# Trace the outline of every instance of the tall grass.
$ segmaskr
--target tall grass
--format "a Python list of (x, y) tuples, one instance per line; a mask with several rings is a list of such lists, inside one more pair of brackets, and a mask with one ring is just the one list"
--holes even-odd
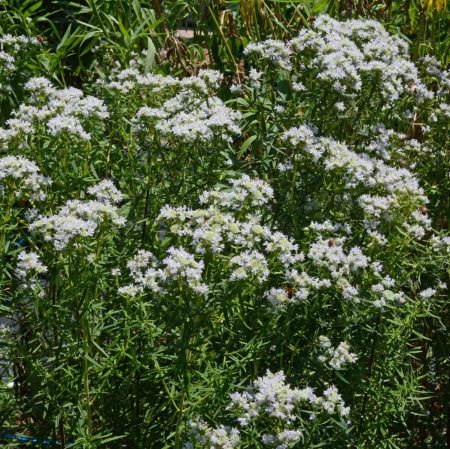
[[(415, 0), (370, 2), (363, 0), (309, 0), (287, 1), (283, 0), (201, 1), (172, 0), (145, 2), (138, 0), (129, 1), (87, 0), (76, 2), (66, 0), (32, 1), (7, 0), (0, 5), (0, 30), (4, 33), (11, 32), (33, 36), (40, 35), (54, 50), (45, 63), (45, 68), (63, 85), (78, 84), (83, 81), (95, 61), (92, 50), (98, 46), (111, 50), (121, 63), (126, 63), (133, 52), (148, 51), (150, 61), (156, 57), (160, 49), (172, 50), (177, 47), (183, 49), (174, 51), (183, 63), (181, 67), (195, 66), (199, 59), (232, 74), (238, 72), (243, 49), (250, 41), (268, 38), (285, 39), (295, 36), (298, 30), (309, 25), (314, 16), (325, 13), (340, 19), (362, 17), (381, 20), (390, 31), (397, 33), (408, 41), (415, 58), (429, 54), (436, 56), (445, 66), (449, 60), (450, 39), (448, 35), (449, 13), (446, 0)], [(194, 35), (193, 41), (177, 42), (175, 36), (178, 29), (192, 28)]]

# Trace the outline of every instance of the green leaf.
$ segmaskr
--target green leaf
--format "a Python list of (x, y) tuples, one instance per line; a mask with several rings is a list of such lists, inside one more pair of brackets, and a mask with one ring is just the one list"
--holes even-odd
[(257, 136), (255, 135), (248, 137), (242, 144), (238, 153), (238, 157), (241, 158), (245, 153), (252, 143), (256, 140)]
[(156, 48), (151, 38), (149, 36), (147, 39), (147, 52), (144, 67), (145, 72), (148, 73), (152, 67), (154, 63), (156, 54)]

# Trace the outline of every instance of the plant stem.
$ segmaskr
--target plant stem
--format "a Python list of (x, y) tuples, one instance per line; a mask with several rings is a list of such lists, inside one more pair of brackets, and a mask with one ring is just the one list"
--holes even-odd
[[(378, 332), (380, 325), (381, 321), (381, 317), (382, 316), (378, 315), (375, 323), (372, 341), (370, 356), (368, 366), (367, 383), (370, 384), (372, 375), (373, 368), (375, 363), (375, 352), (376, 346), (378, 339)], [(362, 423), (365, 416), (366, 409), (368, 401), (368, 395), (367, 390), (364, 394), (362, 405), (361, 415), (359, 423), (358, 434), (361, 434), (362, 427)]]
[(89, 338), (89, 294), (87, 294), (86, 297), (87, 304), (85, 304), (83, 314), (81, 318), (82, 319), (83, 339), (83, 350), (84, 354), (83, 361), (83, 380), (84, 392), (86, 400), (87, 426), (87, 432), (90, 441), (93, 433), (92, 416), (90, 393), (88, 366), (88, 359), (90, 351)]

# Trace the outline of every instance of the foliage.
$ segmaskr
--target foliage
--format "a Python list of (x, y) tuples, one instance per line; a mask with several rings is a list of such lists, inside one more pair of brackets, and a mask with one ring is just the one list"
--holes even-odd
[[(0, 314), (5, 323), (0, 324), (0, 426), (7, 433), (27, 434), (58, 447), (105, 448), (369, 448), (445, 447), (449, 437), (449, 269), (450, 164), (447, 143), (450, 115), (446, 2), (225, 1), (221, 2), (141, 1), (10, 1), (0, 4), (1, 153), (0, 158)], [(184, 23), (195, 29), (191, 41), (175, 34)]]

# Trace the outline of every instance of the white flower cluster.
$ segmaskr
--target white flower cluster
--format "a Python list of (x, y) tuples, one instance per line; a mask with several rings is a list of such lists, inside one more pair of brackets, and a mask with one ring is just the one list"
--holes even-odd
[(18, 156), (7, 156), (0, 159), (0, 195), (4, 194), (6, 190), (12, 191), (16, 197), (21, 197), (29, 194), (31, 199), (37, 199), (43, 201), (45, 198), (45, 192), (44, 188), (52, 182), (49, 179), (40, 174), (40, 170), (35, 163), (25, 158)]
[(276, 310), (285, 304), (294, 303), (306, 300), (312, 292), (331, 287), (333, 283), (328, 279), (322, 279), (311, 276), (304, 271), (300, 272), (296, 269), (295, 269), (285, 271), (285, 278), (291, 287), (282, 289), (273, 288), (264, 294), (266, 298), (274, 308)]
[(308, 404), (320, 412), (321, 409), (329, 413), (336, 413), (341, 416), (347, 416), (349, 412), (342, 399), (337, 393), (335, 387), (328, 388), (324, 393), (323, 397), (316, 395), (311, 387), (307, 387), (303, 389), (296, 388), (292, 389), (289, 385), (285, 383), (285, 376), (283, 371), (273, 373), (268, 370), (265, 376), (256, 379), (252, 388), (242, 393), (235, 392), (231, 396), (231, 401), (228, 408), (235, 411), (239, 414), (238, 421), (242, 426), (246, 426), (263, 416), (280, 420), (288, 424), (294, 424), (299, 418), (299, 409), (301, 405)]
[(398, 201), (396, 195), (390, 195), (384, 196), (364, 194), (357, 199), (357, 203), (361, 209), (363, 209), (365, 216), (371, 219), (382, 219), (386, 221), (392, 221), (392, 215), (391, 211), (399, 207)]
[(350, 412), (350, 408), (346, 407), (341, 395), (340, 395), (336, 386), (331, 385), (323, 392), (323, 396), (317, 399), (318, 404), (328, 413), (331, 414), (336, 413), (343, 417), (347, 416)]
[(402, 225), (408, 233), (410, 235), (414, 238), (420, 240), (425, 236), (426, 232), (431, 230), (431, 220), (425, 211), (416, 210), (411, 213), (409, 218), (414, 222), (412, 223), (406, 222)]
[(306, 73), (310, 70), (316, 75), (317, 79), (326, 81), (335, 91), (346, 96), (355, 96), (367, 85), (378, 84), (377, 93), (388, 101), (395, 101), (405, 94), (413, 92), (420, 98), (431, 98), (433, 95), (420, 80), (416, 66), (410, 59), (406, 42), (394, 35), (390, 35), (379, 22), (371, 20), (349, 20), (341, 22), (324, 15), (316, 18), (311, 29), (301, 29), (299, 36), (288, 42), (294, 57), (300, 61), (302, 70)]
[(251, 87), (257, 89), (261, 87), (261, 80), (263, 77), (264, 73), (255, 69), (256, 68), (251, 68), (248, 75), (249, 82)]
[[(93, 236), (100, 227), (109, 222), (115, 226), (123, 226), (126, 220), (120, 216), (116, 206), (105, 197), (103, 199), (80, 201), (82, 200), (69, 200), (60, 210), (57, 214), (49, 216), (39, 216), (31, 223), (29, 227), (31, 231), (42, 235), (45, 241), (52, 242), (57, 251), (62, 251), (74, 240), (79, 237), (84, 238)], [(97, 195), (97, 191), (105, 192), (102, 188), (98, 189), (94, 188), (95, 195)], [(113, 199), (117, 199), (116, 195)]]
[(35, 134), (40, 125), (44, 124), (50, 136), (70, 135), (86, 141), (92, 137), (85, 129), (85, 124), (91, 120), (97, 120), (103, 122), (109, 115), (103, 101), (91, 96), (85, 96), (81, 90), (75, 88), (57, 89), (46, 78), (32, 78), (25, 84), (25, 88), (30, 94), (30, 104), (21, 104), (18, 110), (13, 113), (13, 117), (7, 121), (8, 128), (0, 130), (0, 140), (5, 147), (9, 141), (13, 140), (23, 145), (27, 144), (29, 136)]
[(445, 253), (450, 254), (450, 236), (440, 236), (434, 235), (436, 236), (431, 237), (430, 242), (431, 240), (432, 247), (435, 251), (444, 250)]
[(88, 193), (96, 198), (99, 202), (106, 202), (114, 204), (120, 203), (123, 199), (123, 194), (115, 187), (114, 183), (110, 180), (105, 179), (98, 184), (94, 186), (88, 187)]
[(155, 294), (161, 294), (165, 292), (165, 287), (172, 285), (176, 286), (178, 281), (185, 281), (188, 287), (197, 294), (202, 295), (208, 295), (208, 286), (201, 282), (204, 266), (204, 261), (197, 262), (194, 255), (189, 253), (184, 249), (180, 247), (170, 247), (167, 251), (167, 255), (160, 264), (152, 253), (142, 250), (127, 264), (132, 278), (132, 283), (119, 289), (120, 294), (131, 297), (148, 290)]
[(259, 283), (266, 281), (270, 273), (268, 267), (267, 261), (263, 254), (255, 250), (253, 251), (244, 251), (230, 259), (230, 265), (233, 270), (230, 277), (230, 281), (237, 281), (246, 280), (249, 278), (253, 278)]
[(435, 57), (427, 55), (419, 60), (425, 70), (426, 74), (435, 78), (438, 82), (438, 88), (436, 94), (439, 97), (444, 96), (448, 96), (450, 89), (450, 69), (443, 67), (441, 62), (436, 59)]
[(380, 246), (384, 246), (387, 245), (388, 241), (386, 237), (381, 233), (375, 230), (370, 230), (370, 228), (367, 232), (367, 233), (371, 240), (372, 238), (372, 243), (374, 243)]
[[(407, 141), (407, 136), (390, 129), (386, 129), (382, 124), (378, 124), (373, 127), (371, 131), (375, 133), (375, 137), (370, 142), (364, 149), (367, 153), (384, 160), (388, 161), (392, 158), (393, 154), (397, 154), (402, 151), (404, 146), (414, 146), (421, 145), (413, 139)], [(398, 143), (402, 143), (399, 148)]]
[(433, 111), (430, 116), (430, 120), (433, 122), (438, 122), (439, 120), (446, 121), (450, 121), (450, 104), (448, 103), (439, 103), (441, 104), (437, 105)]
[(40, 44), (39, 40), (34, 37), (29, 37), (24, 35), (14, 36), (10, 34), (6, 34), (1, 36), (0, 37), (0, 48), (3, 49), (8, 48), (12, 48), (16, 51), (19, 51), (22, 47), (26, 46), (33, 45), (39, 46)]
[(436, 295), (437, 291), (436, 289), (428, 288), (419, 293), (419, 297), (423, 300), (427, 300), (431, 298)]
[(208, 287), (204, 284), (200, 282), (204, 268), (204, 262), (202, 261), (197, 262), (194, 256), (186, 251), (182, 248), (176, 248), (170, 247), (167, 252), (169, 254), (163, 261), (165, 268), (165, 274), (168, 279), (178, 279), (180, 278), (185, 279), (189, 287), (198, 294), (205, 295), (208, 293)]
[(255, 381), (253, 387), (242, 393), (235, 392), (231, 396), (231, 402), (227, 408), (238, 414), (237, 419), (241, 426), (247, 426), (258, 421), (268, 423), (282, 422), (283, 424), (276, 427), (276, 433), (263, 434), (262, 439), (263, 443), (279, 449), (284, 449), (288, 447), (288, 443), (293, 443), (299, 441), (302, 435), (302, 430), (301, 416), (306, 407), (315, 414), (324, 412), (344, 417), (349, 414), (349, 409), (344, 403), (336, 388), (332, 386), (326, 389), (322, 396), (317, 396), (312, 388), (308, 387), (302, 389), (292, 388), (286, 383), (283, 371), (272, 373), (268, 370), (265, 376), (259, 378)]
[(345, 238), (341, 237), (326, 239), (320, 238), (311, 244), (307, 256), (318, 266), (326, 267), (334, 278), (339, 278), (354, 272), (367, 268), (370, 261), (363, 253), (360, 247), (354, 246), (346, 253), (343, 246)]
[(39, 285), (43, 282), (39, 280), (39, 276), (47, 272), (47, 267), (42, 263), (38, 254), (34, 252), (21, 251), (17, 257), (17, 263), (15, 272), (18, 277), (21, 281), (21, 288), (28, 289), (36, 291)]
[[(260, 207), (266, 204), (273, 195), (272, 189), (264, 182), (244, 176), (243, 179), (231, 181), (231, 187), (229, 191), (216, 190), (202, 194), (201, 200), (209, 204), (207, 208), (190, 210), (185, 207), (173, 208), (166, 205), (160, 212), (157, 221), (165, 225), (172, 234), (183, 239), (185, 244), (197, 255), (202, 255), (208, 252), (221, 255), (220, 259), (230, 270), (229, 280), (262, 283), (266, 281), (272, 271), (283, 266), (286, 270), (303, 259), (304, 255), (298, 251), (298, 246), (279, 231), (272, 231), (261, 223), (261, 217), (242, 215), (244, 204)], [(193, 291), (199, 294), (206, 294), (209, 288), (200, 280), (204, 266), (203, 260), (197, 261), (194, 256), (182, 248), (171, 248), (161, 265), (152, 256), (141, 262), (142, 256), (141, 252), (128, 264), (133, 280), (132, 284), (121, 288), (121, 293), (133, 296), (147, 288), (156, 293), (162, 293), (165, 283), (182, 278)], [(230, 213), (227, 209), (234, 211)]]
[[(352, 104), (353, 99), (367, 86), (377, 85), (377, 94), (389, 102), (400, 99), (404, 94), (414, 94), (419, 101), (433, 98), (433, 93), (427, 89), (421, 80), (416, 67), (409, 57), (407, 43), (400, 38), (387, 32), (381, 23), (371, 20), (349, 20), (341, 22), (324, 15), (315, 18), (311, 29), (305, 28), (300, 31), (299, 35), (286, 43), (270, 39), (262, 42), (249, 44), (244, 51), (245, 55), (256, 56), (262, 67), (268, 63), (294, 72), (293, 87), (296, 92), (305, 90), (304, 82), (309, 80), (313, 82), (322, 81), (337, 94), (341, 95), (342, 100), (335, 103), (336, 110), (346, 111), (346, 102)], [(255, 87), (255, 81), (250, 80), (250, 85)], [(443, 70), (433, 70), (441, 75)]]
[(376, 283), (371, 286), (371, 291), (375, 298), (373, 302), (374, 306), (381, 309), (388, 303), (395, 304), (402, 304), (406, 302), (405, 295), (401, 292), (396, 292), (392, 290), (395, 288), (395, 281), (388, 275), (384, 277), (381, 277), (380, 281)]
[(298, 430), (286, 429), (275, 434), (263, 434), (262, 441), (265, 446), (272, 447), (276, 449), (286, 449), (292, 445), (300, 441), (302, 437), (302, 433)]
[[(326, 238), (320, 234), (311, 244), (306, 254), (306, 261), (310, 263), (308, 271), (312, 272), (319, 269), (319, 277), (315, 277), (303, 271), (299, 273), (296, 269), (291, 270), (286, 273), (286, 279), (291, 286), (289, 300), (286, 300), (286, 291), (283, 296), (281, 291), (277, 292), (279, 296), (269, 295), (270, 302), (294, 302), (306, 299), (314, 291), (334, 286), (343, 298), (356, 304), (360, 303), (362, 299), (367, 301), (371, 300), (370, 304), (375, 307), (382, 308), (388, 303), (397, 305), (405, 303), (405, 295), (401, 292), (395, 292), (395, 281), (389, 276), (382, 276), (382, 264), (378, 261), (372, 261), (362, 251), (361, 247), (355, 246), (345, 249), (345, 243), (348, 238), (337, 235)], [(325, 234), (329, 232), (335, 227), (330, 223), (319, 226)], [(367, 290), (371, 292), (370, 296), (361, 294)], [(342, 230), (338, 226), (335, 230)]]
[(315, 278), (303, 272), (299, 273), (294, 269), (288, 274), (288, 278), (295, 289), (294, 296), (300, 299), (306, 299), (312, 290), (316, 290), (331, 287), (333, 281), (335, 286), (341, 293), (344, 298), (355, 303), (360, 303), (359, 290), (350, 283), (351, 277), (362, 273), (369, 267), (370, 259), (364, 255), (361, 249), (357, 246), (351, 247), (348, 251), (343, 248), (346, 237), (324, 238), (320, 235), (310, 246), (307, 255), (308, 260), (316, 267), (324, 269), (330, 274), (332, 280), (325, 278)]
[(35, 38), (30, 38), (24, 35), (14, 36), (7, 34), (0, 37), (0, 76), (9, 76), (17, 69), (16, 62), (20, 57), (19, 53), (24, 52), (30, 49), (30, 47), (39, 46), (40, 42)]
[(339, 224), (341, 223), (333, 223), (329, 220), (326, 220), (320, 223), (313, 221), (304, 230), (310, 230), (316, 232), (320, 234), (329, 233), (334, 234), (339, 231), (341, 231), (349, 235), (353, 233), (351, 227), (348, 223)]
[(9, 74), (13, 72), (16, 68), (15, 63), (15, 58), (9, 54), (3, 51), (0, 51), (0, 74), (4, 75), (5, 73)]
[(270, 233), (264, 243), (265, 250), (270, 254), (274, 254), (277, 255), (278, 259), (283, 265), (287, 269), (294, 264), (299, 261), (304, 260), (304, 254), (298, 251), (298, 245), (282, 233), (278, 231), (273, 231), (275, 232)]
[(217, 91), (220, 87), (223, 81), (224, 77), (222, 73), (220, 71), (208, 69), (201, 69), (198, 74), (198, 78), (202, 79), (212, 91)]
[(4, 337), (9, 337), (14, 334), (13, 333), (14, 331), (12, 327), (4, 324), (0, 324), (0, 337), (6, 338)]
[[(299, 125), (301, 126), (291, 128), (283, 133), (282, 140), (287, 141), (293, 146), (295, 147), (301, 144), (307, 146), (308, 146), (307, 152), (313, 156), (314, 160), (319, 160), (323, 153), (320, 148), (310, 148), (309, 146), (316, 142), (315, 130), (311, 127), (307, 125)], [(316, 154), (314, 151), (315, 149), (317, 152)]]
[(291, 303), (295, 303), (299, 296), (297, 293), (299, 292), (295, 292), (295, 295), (290, 293), (290, 290), (286, 288), (277, 288), (273, 287), (264, 293), (264, 297), (271, 305), (274, 310), (277, 310), (286, 305)]
[(233, 210), (241, 210), (244, 206), (253, 207), (259, 207), (273, 200), (274, 193), (272, 188), (264, 181), (257, 179), (252, 179), (246, 174), (241, 177), (231, 181), (231, 187), (230, 191), (220, 190), (216, 190), (205, 192), (200, 196), (200, 203), (212, 205), (223, 208), (229, 208)]
[[(404, 217), (404, 205), (416, 209), (422, 206), (428, 201), (417, 179), (412, 172), (405, 168), (399, 168), (389, 165), (383, 160), (353, 151), (346, 145), (331, 138), (315, 137), (313, 130), (305, 125), (296, 128), (292, 128), (283, 134), (282, 139), (292, 146), (302, 148), (302, 152), (295, 155), (296, 158), (310, 157), (314, 163), (319, 164), (321, 168), (332, 175), (335, 181), (339, 179), (345, 182), (344, 187), (346, 193), (354, 192), (360, 195), (355, 198), (356, 204), (361, 208), (367, 219), (365, 224), (368, 229), (374, 229), (384, 221), (391, 221), (397, 211)], [(362, 190), (378, 192), (377, 194), (367, 193), (358, 193)], [(411, 216), (417, 220), (417, 213)], [(337, 173), (340, 177), (336, 178)]]
[(287, 70), (291, 70), (291, 65), (290, 61), (291, 51), (288, 45), (281, 41), (279, 41), (270, 39), (262, 42), (250, 43), (244, 48), (244, 56), (253, 55), (257, 55), (262, 61), (271, 63)]
[[(134, 116), (130, 117), (137, 133), (149, 130), (158, 132), (169, 144), (176, 145), (181, 141), (189, 143), (196, 142), (208, 143), (213, 139), (224, 141), (230, 141), (232, 137), (240, 132), (239, 121), (242, 115), (228, 107), (214, 94), (220, 86), (223, 80), (223, 76), (220, 72), (208, 69), (199, 71), (198, 75), (180, 79), (170, 76), (165, 76), (154, 74), (141, 74), (137, 68), (131, 67), (112, 75), (111, 81), (100, 82), (107, 91), (117, 91), (131, 98), (133, 93), (139, 97), (139, 104), (146, 104), (135, 112)], [(133, 110), (134, 106), (130, 105), (126, 110)]]
[(202, 254), (208, 251), (215, 253), (223, 253), (226, 246), (231, 245), (250, 249), (260, 244), (266, 237), (267, 239), (271, 231), (266, 227), (261, 225), (260, 220), (256, 217), (249, 217), (247, 221), (237, 220), (234, 215), (222, 212), (220, 209), (213, 207), (202, 209), (191, 210), (183, 207), (177, 208), (173, 208), (169, 206), (165, 206), (161, 211), (158, 220), (169, 226), (171, 232), (176, 235), (184, 237), (188, 237), (192, 244), (195, 248), (195, 252)]
[[(253, 385), (242, 393), (236, 392), (230, 395), (230, 402), (226, 409), (237, 415), (237, 420), (241, 427), (254, 426), (264, 426), (257, 431), (261, 436), (261, 441), (265, 446), (277, 449), (286, 449), (291, 445), (300, 441), (308, 422), (315, 419), (318, 414), (324, 413), (344, 418), (350, 413), (336, 387), (332, 385), (325, 389), (322, 396), (317, 396), (311, 386), (303, 389), (292, 388), (286, 382), (286, 377), (283, 371), (275, 373), (267, 370), (266, 375), (256, 379)], [(202, 448), (233, 448), (238, 446), (223, 446), (219, 444), (227, 444), (232, 438), (236, 445), (239, 444), (239, 432), (235, 429), (226, 428), (222, 426), (212, 429), (202, 421), (191, 424), (196, 434), (195, 441), (200, 442)], [(183, 449), (189, 449), (195, 447), (192, 442), (188, 442)], [(211, 437), (217, 437), (217, 445), (212, 444)], [(306, 412), (308, 414), (307, 421), (303, 419)], [(272, 433), (262, 433), (268, 430)]]
[(188, 434), (192, 440), (184, 443), (183, 449), (194, 449), (195, 447), (199, 447), (203, 449), (233, 449), (239, 447), (240, 443), (240, 433), (237, 429), (228, 427), (222, 425), (212, 428), (206, 424), (202, 419), (197, 421), (190, 421), (188, 424), (190, 428)]
[[(261, 224), (261, 219), (254, 215), (247, 216), (245, 221), (234, 216), (248, 209), (257, 210), (268, 203), (273, 197), (273, 190), (267, 183), (258, 179), (252, 179), (245, 175), (241, 178), (230, 182), (231, 186), (229, 190), (214, 190), (203, 193), (200, 197), (200, 203), (207, 205), (206, 209), (189, 210), (183, 207), (179, 208), (163, 207), (157, 220), (168, 224), (171, 232), (177, 235), (190, 238), (195, 247), (196, 252), (201, 253), (210, 250), (215, 253), (220, 253), (224, 251), (225, 245), (247, 248), (246, 252), (233, 259), (232, 265), (243, 267), (252, 261), (258, 264), (262, 270), (256, 270), (261, 274), (266, 272), (263, 268), (266, 264), (262, 259), (262, 251), (275, 256), (286, 268), (303, 258), (295, 244), (281, 232), (271, 230)], [(259, 247), (259, 251), (252, 251)]]
[[(161, 294), (165, 282), (183, 278), (191, 289), (200, 294), (206, 293), (209, 289), (201, 280), (204, 264), (203, 260), (197, 261), (193, 254), (202, 255), (207, 252), (211, 255), (220, 254), (219, 261), (230, 270), (229, 280), (250, 282), (260, 284), (265, 282), (273, 272), (279, 283), (264, 292), (263, 297), (276, 312), (290, 304), (305, 301), (311, 294), (323, 289), (333, 288), (345, 299), (355, 303), (361, 303), (363, 290), (372, 294), (363, 298), (374, 307), (383, 308), (387, 303), (400, 304), (405, 302), (404, 293), (394, 291), (395, 283), (389, 276), (381, 277), (382, 265), (366, 256), (359, 246), (346, 247), (346, 242), (351, 233), (349, 225), (334, 224), (329, 221), (322, 223), (313, 222), (306, 229), (319, 234), (309, 246), (305, 255), (298, 250), (298, 246), (282, 233), (262, 225), (260, 217), (243, 213), (242, 205), (246, 202), (258, 208), (267, 202), (267, 195), (260, 193), (270, 188), (262, 182), (245, 177), (244, 182), (233, 181), (230, 190), (215, 190), (202, 194), (202, 200), (209, 206), (204, 209), (173, 208), (165, 205), (157, 219), (169, 232), (182, 240), (184, 247), (194, 251), (192, 255), (183, 248), (183, 259), (192, 271), (180, 274), (180, 263), (172, 272), (168, 272), (167, 260), (180, 256), (174, 252), (160, 264), (145, 262), (142, 266), (143, 270), (138, 274), (132, 270), (133, 283), (122, 288), (121, 292), (134, 295), (146, 289)], [(372, 231), (371, 238), (383, 239), (383, 235), (372, 235), (377, 231)], [(342, 231), (346, 236), (335, 235)], [(303, 263), (305, 267), (299, 268), (298, 263)], [(242, 195), (242, 185), (247, 186)], [(211, 260), (210, 255), (205, 260)]]
[(16, 269), (16, 274), (21, 278), (26, 279), (24, 278), (34, 277), (37, 275), (42, 274), (47, 272), (47, 267), (41, 263), (40, 258), (38, 254), (34, 252), (21, 251), (17, 257), (18, 261)]
[(83, 140), (90, 140), (90, 135), (86, 132), (85, 132), (79, 120), (75, 117), (64, 115), (59, 115), (52, 118), (47, 122), (47, 126), (49, 133), (53, 136), (61, 135), (65, 133), (76, 136)]
[(223, 79), (223, 75), (219, 72), (211, 70), (200, 70), (198, 75), (180, 79), (172, 76), (166, 76), (158, 74), (147, 73), (143, 74), (135, 67), (130, 67), (112, 74), (109, 81), (99, 80), (98, 84), (109, 90), (118, 92), (122, 94), (130, 94), (133, 92), (138, 92), (144, 96), (158, 96), (167, 99), (182, 91), (191, 91), (203, 96), (218, 88)]
[(144, 107), (139, 110), (134, 120), (139, 131), (146, 129), (150, 124), (163, 137), (170, 139), (175, 143), (180, 141), (193, 143), (198, 142), (206, 143), (214, 139), (218, 139), (222, 141), (230, 141), (234, 135), (239, 134), (240, 128), (237, 124), (241, 117), (240, 113), (229, 108), (217, 97), (212, 97), (205, 99), (201, 97), (194, 97), (192, 92), (185, 90), (163, 103), (161, 107), (157, 108)]
[[(274, 285), (262, 295), (276, 313), (287, 305), (304, 301), (313, 293), (334, 287), (344, 299), (357, 303), (361, 303), (361, 292), (367, 289), (372, 290), (373, 307), (383, 307), (388, 302), (401, 304), (405, 301), (403, 295), (392, 290), (395, 284), (389, 277), (382, 278), (380, 274), (382, 267), (380, 263), (371, 261), (358, 246), (345, 247), (347, 237), (334, 235), (339, 231), (351, 236), (351, 230), (348, 225), (333, 224), (329, 221), (321, 224), (314, 222), (307, 228), (319, 234), (311, 243), (305, 255), (299, 251), (298, 246), (282, 233), (264, 226), (257, 216), (241, 216), (242, 204), (246, 202), (252, 203), (256, 194), (257, 203), (252, 206), (265, 203), (267, 195), (261, 195), (261, 190), (266, 191), (268, 186), (260, 181), (256, 183), (260, 188), (256, 189), (252, 188), (246, 189), (244, 195), (239, 194), (242, 183), (234, 181), (230, 190), (216, 190), (202, 194), (202, 201), (211, 204), (207, 209), (195, 209), (164, 207), (156, 220), (164, 224), (172, 234), (181, 238), (197, 254), (211, 253), (221, 255), (221, 264), (227, 260), (230, 271), (229, 281), (242, 281), (260, 284), (265, 282), (273, 272), (282, 278), (282, 285)], [(299, 269), (297, 264), (302, 261), (310, 267)], [(230, 208), (236, 210), (239, 218), (227, 210)], [(244, 186), (253, 181), (245, 178)], [(382, 279), (374, 284), (370, 279)], [(325, 238), (324, 233), (333, 234)]]
[(335, 348), (332, 347), (332, 343), (328, 337), (321, 335), (323, 336), (319, 336), (319, 344), (322, 349), (324, 353), (320, 355), (318, 359), (322, 363), (327, 364), (331, 368), (337, 370), (341, 370), (347, 364), (352, 364), (356, 362), (357, 358), (356, 354), (350, 352), (350, 347), (348, 343), (342, 342)]

